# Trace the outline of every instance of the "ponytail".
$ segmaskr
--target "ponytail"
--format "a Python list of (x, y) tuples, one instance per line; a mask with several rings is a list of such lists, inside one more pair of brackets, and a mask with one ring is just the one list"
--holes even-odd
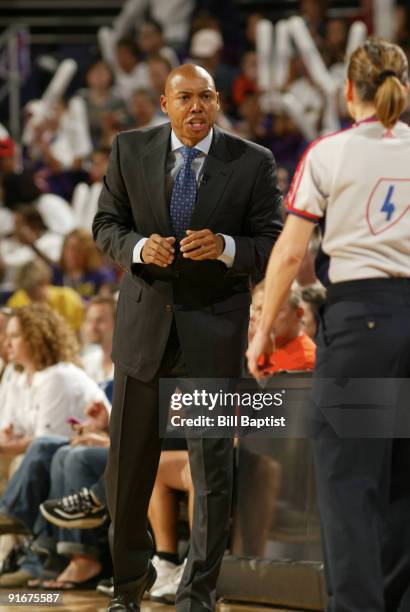
[(407, 100), (407, 91), (397, 76), (389, 75), (381, 84), (377, 89), (374, 100), (376, 109), (376, 116), (386, 128), (391, 129), (399, 119), (405, 108)]

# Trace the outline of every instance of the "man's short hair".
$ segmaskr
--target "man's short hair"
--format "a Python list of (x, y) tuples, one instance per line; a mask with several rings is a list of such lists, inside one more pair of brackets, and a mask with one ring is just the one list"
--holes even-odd
[(124, 36), (117, 41), (116, 46), (117, 48), (122, 47), (126, 47), (138, 60), (139, 56), (139, 51), (138, 47), (136, 43), (132, 38), (125, 36)]
[(297, 310), (301, 305), (302, 298), (301, 291), (298, 287), (293, 287), (289, 292), (286, 302), (295, 310)]
[(25, 222), (30, 228), (41, 231), (45, 231), (48, 229), (46, 225), (42, 216), (37, 208), (34, 204), (21, 204), (16, 208), (15, 212), (23, 217)]
[(317, 283), (303, 287), (301, 292), (303, 301), (309, 304), (314, 314), (317, 314), (322, 305), (325, 303), (326, 295), (326, 289), (321, 285)]
[(111, 309), (113, 318), (115, 318), (116, 313), (117, 303), (114, 297), (112, 296), (102, 296), (98, 295), (93, 297), (90, 301), (88, 305), (88, 310), (91, 306), (98, 305), (106, 305), (110, 307)]

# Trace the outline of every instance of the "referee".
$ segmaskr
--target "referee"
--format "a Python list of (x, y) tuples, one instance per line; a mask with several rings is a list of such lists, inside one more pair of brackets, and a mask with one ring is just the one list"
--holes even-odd
[[(266, 280), (265, 299), (260, 325), (248, 349), (248, 368), (256, 378), (264, 376), (257, 359), (272, 352), (272, 323), (296, 276), (315, 224), (321, 223), (324, 233), (322, 248), (328, 259), (329, 286), (323, 311), (315, 377), (317, 416), (322, 425), (313, 442), (319, 503), (321, 513), (329, 612), (402, 612), (410, 590), (410, 442), (404, 439), (338, 437), (331, 426), (326, 405), (332, 403), (320, 381), (324, 379), (377, 378), (410, 378), (410, 128), (398, 119), (407, 103), (409, 85), (407, 58), (398, 46), (372, 37), (353, 53), (349, 62), (345, 92), (349, 111), (355, 122), (351, 128), (317, 140), (309, 148), (298, 167), (287, 200), (288, 219), (270, 259)], [(375, 391), (368, 385), (369, 399)], [(351, 429), (356, 426), (352, 416)]]

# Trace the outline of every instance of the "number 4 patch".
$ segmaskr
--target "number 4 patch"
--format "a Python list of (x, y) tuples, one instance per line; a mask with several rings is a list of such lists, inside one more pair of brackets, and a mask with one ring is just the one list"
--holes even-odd
[(369, 227), (373, 234), (380, 234), (399, 222), (410, 209), (410, 179), (384, 178), (378, 181), (372, 191), (368, 201), (366, 214)]

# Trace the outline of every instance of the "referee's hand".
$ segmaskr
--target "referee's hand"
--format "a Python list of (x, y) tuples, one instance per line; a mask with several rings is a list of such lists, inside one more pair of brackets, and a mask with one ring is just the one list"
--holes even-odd
[(248, 370), (255, 379), (260, 379), (268, 375), (269, 358), (275, 349), (275, 343), (272, 335), (264, 333), (260, 328), (258, 328), (248, 347), (246, 354), (248, 365)]

